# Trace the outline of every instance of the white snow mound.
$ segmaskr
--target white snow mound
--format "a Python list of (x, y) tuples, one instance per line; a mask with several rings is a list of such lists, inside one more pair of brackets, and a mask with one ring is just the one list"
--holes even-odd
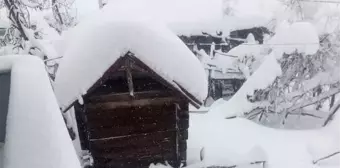
[(60, 111), (47, 74), (45, 70), (45, 66), (41, 60), (34, 56), (26, 55), (21, 56), (4, 56), (0, 58), (0, 62), (4, 62), (0, 69), (5, 70), (11, 70), (11, 77), (10, 98), (6, 127), (6, 136), (4, 148), (4, 168), (45, 168), (49, 167), (58, 168), (80, 168), (80, 163), (78, 159), (70, 137)]
[(228, 35), (230, 31), (239, 29), (248, 28), (265, 25), (269, 20), (261, 16), (253, 15), (251, 18), (239, 16), (225, 16), (223, 9), (223, 0), (142, 0), (144, 1), (136, 0), (111, 0), (104, 8), (109, 16), (113, 12), (129, 9), (129, 13), (146, 13), (154, 18), (154, 19), (159, 20), (166, 24), (174, 32), (179, 35), (193, 35), (202, 34), (203, 31), (211, 34), (216, 34), (216, 31), (221, 31), (223, 34)]
[(130, 14), (126, 11), (111, 12), (111, 16), (107, 16), (105, 11), (101, 11), (89, 20), (78, 25), (72, 32), (71, 40), (63, 58), (56, 76), (55, 87), (55, 92), (61, 107), (65, 108), (75, 101), (79, 95), (84, 95), (87, 91), (117, 59), (123, 56), (129, 51), (167, 81), (177, 87), (177, 83), (202, 102), (207, 97), (207, 78), (202, 64), (180, 39), (163, 25), (151, 19), (147, 16), (139, 13), (140, 17), (136, 17), (134, 14)]
[(281, 58), (283, 53), (289, 54), (294, 52), (297, 51), (301, 53), (305, 53), (306, 55), (310, 55), (314, 54), (318, 51), (319, 47), (319, 41), (318, 34), (316, 29), (311, 23), (307, 22), (297, 22), (290, 25), (288, 22), (282, 22), (278, 27), (276, 30), (276, 34), (273, 38), (269, 40), (268, 44), (272, 44), (277, 57)]

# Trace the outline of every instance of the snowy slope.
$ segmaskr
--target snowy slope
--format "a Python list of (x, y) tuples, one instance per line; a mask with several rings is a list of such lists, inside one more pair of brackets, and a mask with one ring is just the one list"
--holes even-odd
[(4, 150), (4, 168), (45, 168), (49, 167), (60, 168), (80, 168), (80, 164), (68, 133), (51, 86), (49, 79), (42, 61), (36, 57), (28, 55), (18, 56), (4, 56), (0, 57), (0, 70), (5, 71), (11, 70), (11, 87), (9, 109), (7, 119), (6, 136)]
[(61, 107), (66, 108), (89, 89), (117, 59), (122, 56), (129, 50), (139, 59), (151, 68), (170, 83), (177, 87), (177, 83), (198, 99), (202, 101), (206, 98), (207, 92), (207, 78), (204, 70), (200, 62), (178, 37), (169, 30), (162, 24), (155, 20), (147, 14), (141, 13), (131, 13), (125, 10), (118, 10), (114, 12), (109, 8), (106, 8), (96, 14), (90, 19), (79, 24), (72, 32), (71, 41), (58, 70), (55, 83), (55, 92)]
[(219, 114), (223, 117), (239, 116), (246, 112), (251, 112), (249, 111), (255, 107), (262, 105), (251, 103), (246, 99), (247, 95), (252, 95), (255, 89), (263, 89), (270, 85), (274, 80), (277, 77), (281, 75), (281, 68), (277, 60), (283, 57), (283, 53), (289, 54), (296, 51), (307, 54), (315, 54), (319, 48), (319, 40), (317, 32), (314, 26), (307, 22), (299, 22), (291, 24), (284, 22), (278, 26), (274, 36), (264, 45), (272, 49), (272, 52), (267, 56), (261, 56), (261, 50), (264, 46), (251, 45), (254, 43), (246, 43), (236, 47), (227, 53), (229, 54), (243, 57), (246, 55), (254, 55), (257, 60), (263, 60), (259, 67), (248, 79), (234, 96), (230, 100), (210, 111), (210, 113)]
[(199, 151), (204, 147), (204, 157), (203, 164), (208, 165), (217, 165), (222, 166), (240, 165), (256, 161), (266, 161), (268, 168), (295, 167), (300, 168), (313, 167), (312, 161), (337, 151), (340, 149), (339, 144), (339, 116), (328, 126), (324, 128), (315, 130), (305, 130), (299, 131), (272, 129), (257, 124), (245, 119), (240, 118), (227, 120), (207, 117), (210, 114), (191, 114), (190, 121), (188, 147), (188, 159), (189, 165), (198, 161), (200, 155)]

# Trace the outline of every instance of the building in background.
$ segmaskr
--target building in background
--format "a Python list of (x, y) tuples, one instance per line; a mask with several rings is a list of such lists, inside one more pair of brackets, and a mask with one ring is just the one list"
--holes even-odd
[(236, 55), (230, 55), (228, 52), (235, 47), (245, 42), (249, 34), (252, 34), (257, 42), (262, 45), (264, 39), (264, 35), (270, 33), (268, 29), (264, 27), (260, 27), (244, 28), (231, 31), (229, 34), (224, 34), (219, 27), (216, 27), (216, 33), (212, 34), (206, 33), (205, 32), (186, 35), (180, 35), (179, 37), (201, 61), (204, 66), (205, 67), (209, 82), (209, 94), (205, 104), (208, 105), (210, 104), (209, 100), (213, 101), (222, 98), (228, 99), (241, 87), (243, 83), (246, 79), (244, 75), (235, 64), (235, 61), (242, 56)]

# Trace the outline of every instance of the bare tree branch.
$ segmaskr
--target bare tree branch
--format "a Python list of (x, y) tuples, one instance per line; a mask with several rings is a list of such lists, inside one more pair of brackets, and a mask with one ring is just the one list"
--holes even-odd
[[(235, 168), (239, 166), (240, 165), (234, 165), (230, 166), (209, 166), (206, 168)], [(257, 164), (262, 164), (262, 167), (266, 167), (264, 166), (266, 162), (267, 161), (255, 161), (248, 164), (252, 165)]]
[(52, 0), (53, 15), (54, 15), (57, 21), (60, 25), (63, 25), (64, 23), (62, 17), (60, 13), (59, 8), (57, 4), (57, 0)]
[(338, 101), (335, 106), (331, 109), (330, 113), (323, 125), (324, 126), (326, 126), (333, 118), (336, 112), (339, 110), (340, 106), (340, 101)]
[(12, 24), (17, 26), (16, 27), (20, 33), (22, 37), (25, 41), (28, 41), (28, 38), (24, 31), (23, 26), (22, 28), (22, 23), (20, 22), (19, 17), (20, 13), (16, 10), (18, 10), (18, 7), (14, 4), (13, 0), (4, 0), (6, 5), (6, 6), (10, 12), (9, 13), (9, 17), (8, 15), (9, 19), (14, 23)]
[(314, 161), (313, 160), (313, 164), (316, 164), (321, 161), (327, 159), (336, 155), (340, 153), (340, 151), (336, 151), (338, 152), (335, 152), (331, 154), (324, 157), (318, 159)]
[(327, 98), (340, 92), (340, 87), (336, 88), (334, 88), (329, 91), (325, 93), (320, 94), (319, 96), (315, 97), (308, 101), (304, 101), (293, 106), (289, 108), (288, 107), (288, 111), (292, 111), (311, 105), (317, 103), (317, 102)]

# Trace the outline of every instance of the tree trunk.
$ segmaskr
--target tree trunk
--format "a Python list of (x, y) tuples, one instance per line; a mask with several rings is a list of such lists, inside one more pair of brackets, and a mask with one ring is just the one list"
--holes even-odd
[[(64, 23), (61, 15), (57, 4), (57, 0), (52, 0), (52, 4), (53, 8), (52, 7), (53, 14), (55, 18), (60, 26), (64, 25)], [(58, 31), (59, 35), (60, 34), (62, 30), (55, 29)]]
[(337, 101), (337, 102), (333, 108), (331, 110), (329, 115), (324, 123), (323, 127), (324, 125), (325, 127), (328, 123), (329, 125), (329, 123), (333, 118), (337, 111), (339, 110), (340, 106), (340, 101)]
[(4, 0), (6, 6), (9, 11), (9, 16), (8, 16), (11, 21), (12, 21), (12, 22), (14, 26), (15, 24), (16, 30), (17, 28), (20, 33), (21, 37), (26, 41), (28, 41), (28, 39), (27, 35), (26, 35), (21, 23), (19, 19), (20, 16), (19, 15), (18, 8), (13, 1), (14, 0)]
[(335, 102), (335, 96), (334, 94), (331, 98), (329, 108), (330, 110), (332, 108)]

